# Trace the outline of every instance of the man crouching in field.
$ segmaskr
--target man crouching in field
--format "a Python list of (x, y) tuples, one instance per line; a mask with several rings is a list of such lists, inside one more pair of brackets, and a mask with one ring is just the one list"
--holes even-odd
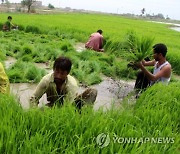
[(94, 103), (95, 100), (97, 95), (97, 90), (93, 89), (88, 89), (83, 93), (81, 95), (77, 96), (77, 92), (78, 88), (77, 82), (73, 76), (69, 75), (71, 68), (72, 65), (71, 60), (65, 57), (60, 57), (55, 60), (53, 67), (53, 73), (48, 74), (42, 78), (42, 79), (38, 85), (33, 95), (30, 100), (31, 106), (34, 105), (38, 106), (37, 105), (39, 104), (39, 100), (42, 96), (42, 95), (46, 93), (47, 97), (48, 104), (45, 104), (50, 107), (51, 107), (55, 105), (62, 106), (65, 100), (69, 102), (74, 102), (77, 108), (80, 109), (84, 104), (84, 102), (93, 103)]
[(102, 35), (103, 31), (101, 30), (97, 30), (97, 32), (90, 35), (90, 37), (88, 41), (85, 45), (85, 48), (94, 50), (100, 52), (104, 52), (103, 45), (103, 36)]
[[(138, 74), (135, 85), (135, 89), (140, 90), (142, 90), (146, 88), (150, 85), (150, 86), (154, 84), (155, 83), (160, 82), (164, 82), (162, 83), (168, 84), (170, 80), (171, 76), (172, 69), (170, 64), (166, 59), (167, 48), (165, 44), (160, 43), (153, 46), (153, 54), (154, 60), (150, 61), (143, 61), (137, 64), (137, 65), (141, 70), (142, 71)], [(153, 73), (149, 72), (145, 67), (146, 66), (154, 66), (154, 70)]]

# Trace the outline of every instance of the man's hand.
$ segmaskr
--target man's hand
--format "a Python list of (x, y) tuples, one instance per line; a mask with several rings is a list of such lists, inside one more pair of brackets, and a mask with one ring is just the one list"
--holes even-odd
[(38, 107), (38, 105), (36, 101), (35, 97), (31, 97), (29, 102), (30, 106), (30, 108), (34, 108)]
[(141, 68), (143, 67), (142, 61), (138, 62), (135, 64), (136, 67)]
[(131, 62), (127, 64), (128, 69), (130, 67), (134, 70), (138, 70), (138, 68), (134, 62)]

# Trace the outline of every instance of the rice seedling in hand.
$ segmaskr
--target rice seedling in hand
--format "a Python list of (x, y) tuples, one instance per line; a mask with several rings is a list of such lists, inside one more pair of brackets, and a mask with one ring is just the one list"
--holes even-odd
[(130, 61), (136, 63), (136, 62), (140, 62), (141, 61), (147, 57), (149, 57), (152, 53), (152, 47), (154, 39), (154, 38), (146, 36), (142, 36), (141, 38), (137, 37), (138, 36), (134, 34), (136, 33), (131, 33), (129, 36), (128, 40), (129, 48), (130, 46), (129, 53), (127, 55)]

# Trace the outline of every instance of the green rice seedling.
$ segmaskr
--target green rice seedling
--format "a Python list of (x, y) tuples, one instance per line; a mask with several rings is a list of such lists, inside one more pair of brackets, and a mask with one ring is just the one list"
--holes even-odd
[(70, 43), (68, 42), (70, 41), (65, 40), (67, 41), (63, 41), (60, 46), (60, 49), (65, 52), (72, 51), (74, 51), (74, 49)]
[(16, 58), (23, 58), (21, 57), (27, 55), (32, 56), (32, 54), (34, 51), (32, 50), (34, 50), (33, 46), (26, 44), (24, 44), (21, 51), (16, 54)]
[(86, 75), (84, 71), (79, 69), (72, 69), (71, 73), (80, 83), (84, 83), (85, 85), (85, 77)]
[[(25, 62), (18, 60), (16, 63), (7, 70), (7, 74), (9, 78), (10, 82), (15, 83), (24, 82), (22, 83), (29, 82), (39, 82), (42, 77), (46, 74), (46, 71), (42, 69), (38, 68), (33, 64)], [(24, 72), (23, 74), (21, 73)]]
[(6, 51), (6, 56), (14, 57), (14, 55), (11, 51), (7, 50), (9, 51)]
[(76, 56), (70, 56), (72, 57), (66, 56), (69, 57), (71, 59), (72, 63), (72, 69), (77, 69), (78, 68), (79, 58)]
[(50, 41), (47, 39), (42, 39), (42, 37), (40, 43), (44, 43), (42, 44), (47, 43)]
[(33, 50), (32, 46), (26, 44), (26, 45), (23, 46), (23, 55), (28, 54), (32, 54)]
[(13, 64), (10, 69), (20, 68), (18, 69), (23, 70), (25, 66), (26, 68), (26, 65), (23, 65), (26, 63), (19, 60), (17, 60), (16, 63)]
[(106, 63), (104, 63), (100, 62), (101, 68), (101, 72), (105, 75), (109, 77), (114, 77), (115, 75), (115, 73), (113, 67)]
[(20, 45), (16, 45), (15, 47), (14, 45), (13, 52), (14, 54), (15, 52), (15, 54), (22, 51), (22, 49)]
[(29, 55), (24, 55), (19, 59), (26, 62), (30, 62), (31, 61), (32, 62), (33, 61), (32, 56), (28, 54)]
[(55, 59), (63, 54), (63, 51), (58, 49), (53, 49), (49, 51), (47, 51), (47, 55), (46, 53), (45, 57), (48, 61), (49, 60), (54, 61)]
[[(179, 86), (174, 85), (168, 86), (168, 93), (163, 87), (158, 87), (163, 90), (164, 89), (165, 94), (170, 94), (162, 100), (168, 99), (170, 95), (174, 95), (173, 104), (171, 98), (167, 101), (159, 102), (156, 98), (158, 94), (156, 96), (157, 89), (152, 89), (140, 98), (138, 104), (135, 104), (135, 107), (127, 108), (125, 106), (121, 109), (111, 110), (103, 113), (101, 110), (95, 112), (88, 106), (83, 108), (81, 114), (77, 113), (75, 107), (66, 102), (62, 108), (55, 107), (51, 109), (46, 108), (42, 111), (38, 109), (31, 109), (25, 112), (22, 109), (18, 104), (13, 97), (0, 94), (0, 116), (5, 118), (1, 119), (0, 128), (0, 149), (1, 153), (12, 153), (24, 153), (22, 152), (31, 153), (62, 153), (60, 152), (69, 153), (116, 153), (142, 153), (142, 151), (146, 153), (157, 153), (162, 152), (173, 153), (174, 151), (178, 151), (179, 145), (179, 133), (178, 129), (179, 121), (178, 117), (179, 109)], [(103, 133), (109, 135), (110, 139), (109, 145), (103, 148), (98, 144), (97, 137)], [(168, 137), (174, 139), (174, 144), (170, 139), (170, 143), (152, 143), (152, 138), (163, 140), (164, 137)], [(128, 141), (123, 140), (135, 138), (137, 139), (137, 141), (133, 140), (133, 143)], [(145, 143), (145, 138), (147, 138), (151, 141)], [(154, 100), (150, 102), (145, 102), (149, 99)], [(143, 142), (139, 142), (139, 139), (143, 139)], [(175, 86), (176, 91), (172, 90)], [(153, 105), (157, 105), (154, 108)], [(172, 110), (172, 113), (168, 112)]]
[(87, 75), (86, 81), (84, 82), (87, 82), (87, 85), (91, 85), (100, 83), (102, 80), (102, 79), (99, 74), (98, 72), (94, 72), (92, 73)]
[(125, 39), (124, 45), (125, 47), (124, 48), (128, 50), (134, 50), (135, 46), (136, 46), (137, 38), (138, 37), (136, 32), (132, 30), (131, 30), (126, 33), (128, 34), (126, 34), (124, 39)]
[(124, 60), (119, 60), (118, 62), (114, 62), (113, 67), (113, 71), (114, 69), (113, 73), (114, 72), (116, 77), (120, 78), (129, 79), (135, 79), (136, 75), (135, 73), (136, 73), (132, 68), (128, 68), (127, 70), (127, 66), (128, 62)]
[(4, 61), (6, 58), (6, 53), (1, 51), (0, 49), (0, 61)]
[(26, 71), (25, 72), (25, 77), (28, 81), (35, 82), (36, 83), (40, 81), (42, 77), (46, 74), (45, 70), (40, 69), (35, 66), (31, 64), (30, 63)]
[(41, 32), (39, 28), (39, 27), (28, 25), (25, 30), (25, 32), (31, 32), (35, 34), (40, 34)]
[(18, 23), (18, 30), (23, 31), (25, 30), (25, 27), (23, 25), (19, 25)]
[(37, 50), (36, 49), (34, 50), (33, 51), (31, 55), (33, 59), (39, 57), (43, 56), (42, 55), (42, 53), (41, 53)]
[(147, 57), (151, 56), (152, 54), (152, 47), (154, 39), (155, 38), (152, 38), (147, 36), (143, 36), (140, 38), (139, 38), (136, 36), (130, 35), (129, 38), (128, 42), (130, 47), (129, 54), (126, 55), (130, 58), (130, 61), (137, 62), (141, 61)]
[(118, 39), (111, 41), (107, 42), (107, 43), (105, 47), (105, 51), (107, 51), (110, 55), (111, 53), (119, 57), (121, 49), (123, 48), (123, 43), (119, 41), (116, 40)]
[(103, 80), (101, 79), (100, 74), (101, 69), (100, 65), (95, 61), (80, 61), (78, 62), (76, 67), (73, 67), (72, 72), (73, 75), (82, 83), (88, 85), (99, 83)]
[(115, 56), (113, 55), (107, 55), (105, 54), (100, 57), (98, 57), (98, 61), (99, 60), (103, 62), (107, 62), (105, 63), (109, 64), (109, 66), (112, 66), (115, 59)]
[(0, 23), (0, 27), (3, 27), (3, 23)]
[(32, 45), (24, 44), (21, 51), (16, 54), (16, 58), (20, 58), (25, 55), (31, 55), (33, 52), (33, 47), (31, 46)]
[(79, 58), (82, 60), (86, 60), (93, 59), (100, 54), (96, 52), (91, 50), (86, 50), (84, 51), (79, 54)]
[(61, 32), (57, 29), (51, 29), (48, 33), (48, 35), (54, 35), (58, 37), (62, 37), (61, 34)]
[(37, 57), (33, 58), (33, 61), (36, 63), (45, 63), (47, 61), (42, 55), (41, 57)]
[[(84, 67), (88, 67), (84, 70), (88, 73), (92, 73), (95, 72), (99, 73), (101, 69), (101, 67), (97, 61), (92, 60), (88, 62), (90, 63), (86, 66)], [(87, 68), (87, 72), (86, 70)]]
[(24, 75), (22, 74), (22, 70), (14, 68), (14, 69), (7, 70), (7, 73), (10, 83), (17, 83), (26, 82), (24, 78)]

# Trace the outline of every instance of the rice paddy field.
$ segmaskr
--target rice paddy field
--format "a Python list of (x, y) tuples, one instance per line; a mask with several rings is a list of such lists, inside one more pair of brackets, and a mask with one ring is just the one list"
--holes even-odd
[[(89, 154), (100, 153), (104, 154), (115, 153), (147, 153), (151, 154), (172, 153), (180, 153), (180, 80), (173, 78), (169, 85), (156, 84), (147, 90), (136, 100), (132, 100), (128, 97), (123, 99), (119, 108), (115, 107), (105, 112), (103, 110), (93, 111), (92, 107), (88, 106), (83, 107), (81, 115), (68, 102), (61, 108), (56, 107), (51, 109), (32, 109), (24, 110), (14, 96), (9, 96), (0, 94), (0, 153), (78, 153), (91, 153)], [(88, 86), (100, 83), (103, 79), (103, 75), (116, 79), (121, 79), (128, 80), (135, 79), (137, 71), (127, 68), (127, 64), (131, 61), (131, 56), (129, 53), (132, 47), (129, 41), (138, 38), (142, 44), (147, 41), (145, 48), (157, 43), (165, 43), (168, 48), (167, 60), (171, 63), (173, 69), (173, 73), (176, 77), (180, 75), (180, 33), (176, 31), (169, 29), (169, 25), (154, 23), (138, 19), (132, 19), (114, 15), (67, 13), (45, 15), (39, 14), (6, 14), (0, 13), (0, 27), (5, 22), (8, 15), (13, 17), (12, 22), (18, 25), (19, 30), (13, 30), (10, 32), (4, 32), (0, 31), (0, 60), (4, 65), (7, 57), (13, 57), (17, 61), (10, 67), (5, 69), (11, 83), (38, 83), (47, 72), (45, 69), (37, 67), (35, 63), (48, 63), (52, 69), (53, 62), (57, 57), (62, 55), (70, 58), (73, 63), (71, 74), (84, 86)], [(103, 29), (105, 54), (86, 50), (77, 53), (75, 46), (78, 42), (85, 43), (88, 39), (90, 34), (98, 30), (96, 29)]]

